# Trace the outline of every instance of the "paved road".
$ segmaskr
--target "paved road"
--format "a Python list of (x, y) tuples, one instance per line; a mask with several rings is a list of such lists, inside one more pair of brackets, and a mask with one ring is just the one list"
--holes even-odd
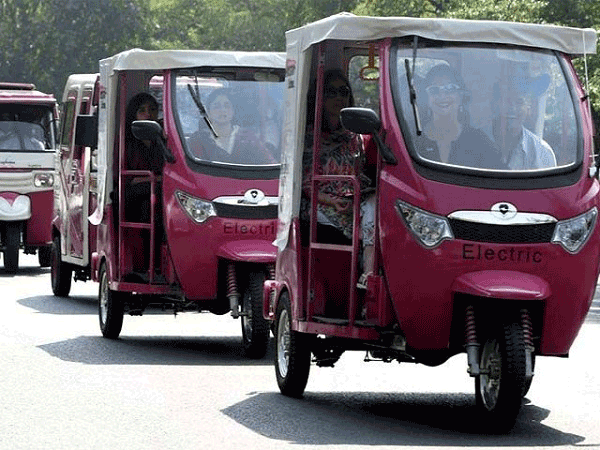
[(539, 358), (536, 365), (536, 376), (515, 429), (508, 436), (485, 436), (469, 425), (473, 415), (473, 383), (466, 374), (466, 358), (459, 355), (436, 369), (419, 366), (362, 362), (363, 354), (346, 353), (334, 369), (313, 368), (304, 400), (289, 399), (278, 394), (272, 363), (272, 351), (264, 361), (247, 361), (241, 355), (239, 322), (228, 317), (203, 314), (162, 315), (153, 313), (142, 317), (126, 317), (121, 339), (113, 342), (100, 337), (96, 310), (97, 284), (77, 282), (69, 299), (52, 297), (48, 270), (37, 267), (35, 257), (21, 257), (26, 266), (17, 276), (7, 276), (0, 268), (0, 450), (51, 450), (290, 449), (372, 449), (376, 447), (441, 449), (472, 448), (600, 448), (600, 359), (597, 354), (600, 340), (600, 291), (569, 359)]

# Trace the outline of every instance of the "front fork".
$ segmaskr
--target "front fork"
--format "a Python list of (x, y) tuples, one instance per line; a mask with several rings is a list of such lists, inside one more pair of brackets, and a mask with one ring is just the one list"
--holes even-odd
[[(245, 314), (240, 308), (240, 295), (236, 273), (236, 266), (234, 262), (229, 262), (227, 266), (227, 279), (226, 283), (227, 287), (227, 297), (229, 301), (232, 317), (236, 319)], [(274, 279), (275, 272), (275, 268), (274, 264), (268, 264), (270, 279)]]
[[(467, 371), (471, 377), (476, 377), (483, 374), (480, 368), (480, 344), (477, 338), (475, 314), (475, 308), (471, 305), (467, 305), (465, 312), (465, 345), (468, 361), (468, 367)], [(520, 310), (520, 318), (523, 334), (525, 346), (526, 358), (525, 362), (526, 366), (526, 378), (530, 380), (533, 376), (533, 353), (535, 349), (533, 342), (532, 322), (527, 309), (524, 308)]]

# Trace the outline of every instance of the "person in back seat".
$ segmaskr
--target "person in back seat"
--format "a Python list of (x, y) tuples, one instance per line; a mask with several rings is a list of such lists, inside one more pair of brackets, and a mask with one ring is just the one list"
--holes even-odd
[[(337, 69), (332, 69), (324, 73), (323, 108), (322, 114), (320, 155), (315, 174), (323, 175), (357, 175), (360, 184), (361, 194), (367, 192), (373, 183), (365, 173), (365, 154), (362, 137), (343, 128), (340, 119), (340, 110), (353, 105), (353, 98), (350, 86), (343, 72)], [(322, 182), (318, 188), (317, 218), (319, 234), (324, 235), (323, 242), (350, 244), (353, 232), (353, 190), (348, 182)], [(361, 215), (361, 234), (363, 249), (363, 274), (359, 282), (359, 288), (365, 288), (366, 276), (373, 271), (374, 227), (375, 198), (373, 194), (361, 195), (360, 211)], [(310, 196), (312, 185), (314, 124), (313, 119), (309, 117), (306, 135), (305, 151), (303, 157), (303, 188), (304, 196), (301, 206), (301, 216), (306, 220), (310, 212)], [(308, 114), (314, 113), (315, 94), (309, 96)]]

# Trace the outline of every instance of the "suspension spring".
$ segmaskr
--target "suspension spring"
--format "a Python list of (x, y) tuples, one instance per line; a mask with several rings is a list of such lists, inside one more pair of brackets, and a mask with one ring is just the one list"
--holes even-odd
[(466, 307), (465, 316), (465, 337), (466, 345), (472, 344), (476, 344), (477, 341), (474, 306), (470, 305)]
[(520, 309), (521, 322), (523, 330), (524, 341), (527, 351), (534, 351), (535, 349), (533, 342), (533, 329), (532, 322), (527, 309)]
[(235, 265), (230, 262), (227, 269), (227, 296), (229, 297), (233, 295), (239, 297), (237, 282), (236, 276)]
[(275, 264), (272, 264), (272, 263), (268, 265), (269, 277), (268, 279), (273, 280), (275, 279)]

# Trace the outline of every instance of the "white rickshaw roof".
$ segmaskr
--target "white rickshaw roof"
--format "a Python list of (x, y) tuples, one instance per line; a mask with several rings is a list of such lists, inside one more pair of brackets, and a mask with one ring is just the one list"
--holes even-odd
[(149, 51), (141, 49), (131, 49), (102, 60), (100, 65), (105, 65), (111, 72), (131, 70), (164, 70), (205, 66), (275, 68), (285, 68), (285, 53), (263, 52), (223, 51), (193, 50), (165, 50)]
[(349, 13), (340, 13), (286, 32), (287, 45), (300, 45), (300, 52), (305, 51), (312, 45), (328, 39), (338, 40), (369, 41), (392, 37), (418, 36), (427, 39), (458, 42), (471, 42), (515, 45), (555, 50), (574, 56), (596, 53), (597, 35), (595, 30), (540, 24), (474, 20), (400, 17), (373, 17), (359, 16)]

